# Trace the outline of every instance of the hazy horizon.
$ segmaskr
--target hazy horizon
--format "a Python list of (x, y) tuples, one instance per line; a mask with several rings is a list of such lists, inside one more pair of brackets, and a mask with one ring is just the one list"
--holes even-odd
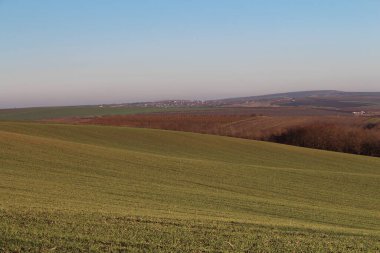
[[(55, 103), (41, 104), (21, 106), (8, 106), (0, 107), (0, 109), (19, 109), (23, 108), (44, 107), (56, 107), (69, 106), (67, 107), (74, 106), (88, 106), (107, 105), (118, 104), (141, 103), (148, 102), (146, 103), (153, 102), (158, 102), (168, 100), (185, 100), (194, 101), (198, 100), (205, 101), (217, 100), (233, 98), (246, 97), (254, 96), (271, 95), (284, 93), (305, 92), (320, 91), (324, 90), (294, 90), (292, 91), (277, 92), (269, 93), (255, 94), (251, 94), (222, 97), (197, 98), (186, 98), (170, 97), (162, 99), (154, 99), (150, 100), (146, 99), (129, 101), (122, 100), (118, 101), (111, 101), (91, 103), (91, 102), (87, 103), (83, 103), (63, 104)], [(340, 92), (347, 92), (362, 93), (360, 92), (380, 93), (380, 91), (372, 91), (354, 90), (350, 91), (340, 90), (333, 90)]]
[(0, 0), (0, 28), (2, 32), (0, 43), (0, 108), (43, 106), (123, 103), (172, 99), (198, 99), (202, 100), (310, 90), (380, 91), (380, 32), (380, 2), (370, 0), (304, 1), (300, 0), (284, 1), (243, 0), (231, 1), (176, 1), (172, 0), (158, 1), (48, 1), (38, 0), (32, 1)]

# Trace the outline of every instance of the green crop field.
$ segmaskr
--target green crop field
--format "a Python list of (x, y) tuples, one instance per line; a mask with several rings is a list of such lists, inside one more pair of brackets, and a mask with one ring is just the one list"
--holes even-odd
[(0, 252), (380, 252), (380, 159), (376, 158), (301, 148), (269, 143), (224, 137), (180, 132), (122, 127), (90, 126), (76, 126), (55, 124), (0, 122)]
[(89, 117), (93, 116), (114, 115), (123, 115), (144, 113), (165, 112), (180, 111), (199, 110), (203, 110), (208, 108), (206, 107), (170, 107), (166, 108), (154, 107), (115, 107), (107, 106), (103, 107), (95, 106), (64, 106), (60, 107), (44, 107), (26, 108), (4, 109), (0, 109), (0, 120), (9, 120), (13, 121), (24, 120), (28, 121), (35, 120), (55, 119), (59, 118), (74, 117)]

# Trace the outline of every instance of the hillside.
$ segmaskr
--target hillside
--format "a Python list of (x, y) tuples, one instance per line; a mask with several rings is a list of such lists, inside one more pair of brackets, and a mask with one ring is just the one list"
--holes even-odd
[(357, 110), (361, 108), (372, 112), (378, 114), (380, 110), (380, 92), (348, 92), (332, 90), (317, 90), (313, 91), (303, 91), (280, 93), (257, 96), (253, 96), (230, 98), (214, 100), (208, 103), (220, 106), (224, 106), (267, 107), (273, 106), (276, 107), (281, 106), (304, 107), (325, 108), (329, 108), (338, 110), (349, 111), (349, 112)]
[(229, 251), (234, 252), (345, 251), (380, 251), (380, 159), (225, 137), (169, 131), (120, 127), (0, 122), (0, 251), (49, 251), (65, 252), (123, 250), (130, 252), (162, 251), (191, 252)]
[[(183, 113), (149, 113), (133, 115), (119, 115), (95, 117), (53, 119), (46, 122), (56, 123), (124, 126), (159, 129), (200, 133), (274, 142), (279, 143), (325, 150), (380, 157), (380, 117), (344, 115), (327, 115), (332, 111), (324, 110), (300, 110), (284, 108), (278, 108), (270, 110), (265, 110), (254, 108), (239, 109), (235, 108), (227, 108), (231, 110), (218, 111), (206, 110)], [(264, 112), (273, 115), (269, 116), (252, 114), (254, 112)], [(302, 113), (306, 113), (314, 114), (314, 116), (302, 116)]]
[(317, 90), (315, 91), (301, 91), (293, 92), (277, 93), (264, 95), (254, 96), (240, 97), (230, 98), (215, 100), (216, 101), (228, 103), (237, 103), (245, 101), (257, 100), (270, 99), (275, 99), (288, 97), (293, 98), (298, 98), (309, 97), (313, 96), (322, 97), (341, 94), (345, 92), (333, 90)]

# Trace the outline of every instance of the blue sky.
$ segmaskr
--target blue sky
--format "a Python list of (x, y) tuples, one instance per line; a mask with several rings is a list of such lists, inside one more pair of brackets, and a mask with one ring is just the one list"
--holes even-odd
[(168, 99), (203, 99), (255, 95), (269, 93), (302, 90), (333, 89), (352, 91), (380, 91), (380, 1), (376, 0), (215, 0), (137, 0), (133, 1), (79, 0), (52, 1), (47, 0), (0, 0), (0, 107), (18, 107), (27, 106), (89, 104)]

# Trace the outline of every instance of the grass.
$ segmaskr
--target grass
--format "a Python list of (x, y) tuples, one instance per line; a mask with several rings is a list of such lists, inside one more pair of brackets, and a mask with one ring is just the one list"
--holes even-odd
[(107, 106), (103, 107), (95, 106), (63, 106), (61, 107), (44, 107), (26, 108), (4, 109), (0, 109), (0, 120), (17, 121), (22, 120), (24, 121), (41, 120), (62, 118), (73, 117), (89, 117), (93, 116), (114, 115), (124, 115), (146, 113), (162, 112), (181, 111), (198, 110), (207, 109), (204, 107), (176, 107), (170, 108), (148, 107), (113, 107)]
[(0, 122), (0, 252), (80, 252), (84, 251), (101, 252), (107, 251), (142, 252), (363, 252), (380, 252), (380, 159), (233, 138), (160, 130), (97, 126), (76, 126), (51, 124)]

